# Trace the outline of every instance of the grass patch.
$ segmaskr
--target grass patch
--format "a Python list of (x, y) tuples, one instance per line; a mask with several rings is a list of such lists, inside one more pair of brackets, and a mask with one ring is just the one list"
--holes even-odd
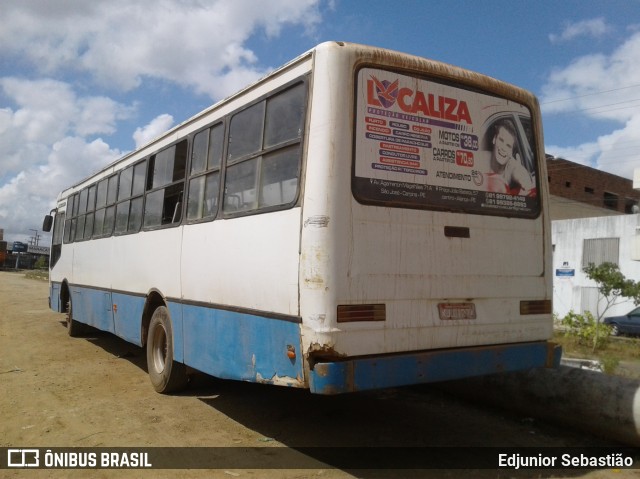
[(35, 279), (39, 280), (48, 281), (49, 279), (49, 274), (48, 270), (41, 270), (33, 269), (35, 270), (30, 270), (25, 273), (25, 277), (31, 279)]
[(637, 363), (640, 372), (640, 338), (636, 337), (611, 337), (594, 352), (591, 345), (581, 344), (577, 338), (568, 335), (563, 332), (555, 331), (553, 341), (561, 345), (563, 349), (563, 356), (574, 358), (597, 360), (601, 362), (604, 372), (610, 374), (618, 374), (640, 378), (640, 373), (630, 372), (626, 370), (622, 372), (622, 363)]

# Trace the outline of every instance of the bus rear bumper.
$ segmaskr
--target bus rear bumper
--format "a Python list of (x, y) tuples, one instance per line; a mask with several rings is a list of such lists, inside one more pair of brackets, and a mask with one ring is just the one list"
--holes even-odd
[(558, 367), (562, 352), (561, 347), (551, 342), (534, 342), (455, 349), (425, 351), (416, 353), (357, 358), (333, 362), (318, 362), (310, 372), (309, 386), (312, 393), (327, 395), (459, 379), (496, 373), (522, 370), (540, 367)]

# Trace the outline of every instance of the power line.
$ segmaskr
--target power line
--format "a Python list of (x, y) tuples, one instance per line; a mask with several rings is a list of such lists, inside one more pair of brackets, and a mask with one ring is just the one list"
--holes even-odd
[(633, 88), (640, 87), (640, 84), (634, 84), (636, 85), (631, 85), (614, 89), (607, 90), (579, 95), (562, 99), (551, 100), (541, 103), (541, 105), (560, 102), (568, 101), (576, 99), (585, 97), (598, 95)]
[[(623, 104), (627, 104), (631, 102), (636, 102), (640, 101), (640, 99), (635, 99), (631, 100), (627, 100), (627, 101), (598, 106), (574, 110), (572, 110), (577, 112), (594, 110), (611, 106), (614, 106)], [(605, 110), (598, 113), (605, 113), (611, 111), (615, 111), (632, 108), (638, 108), (640, 105), (630, 105), (632, 106), (627, 106), (619, 108), (613, 108), (609, 110)]]

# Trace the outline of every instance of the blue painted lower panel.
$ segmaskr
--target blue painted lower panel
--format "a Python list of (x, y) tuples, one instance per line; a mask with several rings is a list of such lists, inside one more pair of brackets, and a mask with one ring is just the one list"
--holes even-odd
[(50, 307), (53, 311), (59, 312), (63, 312), (63, 306), (60, 301), (61, 283), (51, 282), (50, 285), (49, 301)]
[[(205, 373), (221, 378), (290, 386), (304, 387), (304, 381), (300, 340), (300, 327), (298, 323), (232, 311), (187, 305), (183, 305), (184, 363)], [(294, 348), (297, 357), (290, 359), (287, 355), (289, 348)]]
[[(300, 327), (299, 323), (251, 314), (203, 306), (187, 305), (174, 301), (168, 303), (173, 333), (174, 359), (196, 369), (216, 377), (290, 386), (304, 387), (305, 383), (301, 356)], [(70, 289), (75, 320), (114, 334), (134, 344), (142, 346), (142, 319), (146, 300), (145, 296), (72, 285)], [(52, 309), (60, 307), (60, 284), (52, 284), (50, 294)], [(291, 351), (295, 351), (295, 358), (287, 356)]]
[(73, 313), (73, 318), (82, 323), (88, 324), (101, 330), (115, 333), (111, 300), (111, 293), (107, 291), (75, 286), (71, 286), (70, 290)]
[(334, 362), (316, 363), (309, 377), (311, 392), (321, 394), (334, 394), (458, 379), (495, 373), (522, 370), (537, 367), (558, 367), (562, 349), (548, 342), (527, 343), (468, 348), (452, 350), (438, 350), (416, 353), (371, 357)]
[(113, 292), (112, 297), (113, 311), (114, 333), (118, 336), (126, 340), (139, 346), (142, 346), (141, 329), (141, 324), (146, 298), (142, 296)]

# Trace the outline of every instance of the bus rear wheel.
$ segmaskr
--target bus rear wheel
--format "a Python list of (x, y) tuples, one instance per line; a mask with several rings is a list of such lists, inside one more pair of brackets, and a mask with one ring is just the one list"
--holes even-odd
[(155, 390), (160, 393), (168, 393), (177, 391), (182, 389), (186, 386), (188, 379), (184, 364), (174, 361), (173, 354), (173, 341), (172, 328), (168, 309), (164, 306), (160, 306), (154, 312), (151, 319), (148, 332), (146, 350), (148, 371), (151, 382)]

